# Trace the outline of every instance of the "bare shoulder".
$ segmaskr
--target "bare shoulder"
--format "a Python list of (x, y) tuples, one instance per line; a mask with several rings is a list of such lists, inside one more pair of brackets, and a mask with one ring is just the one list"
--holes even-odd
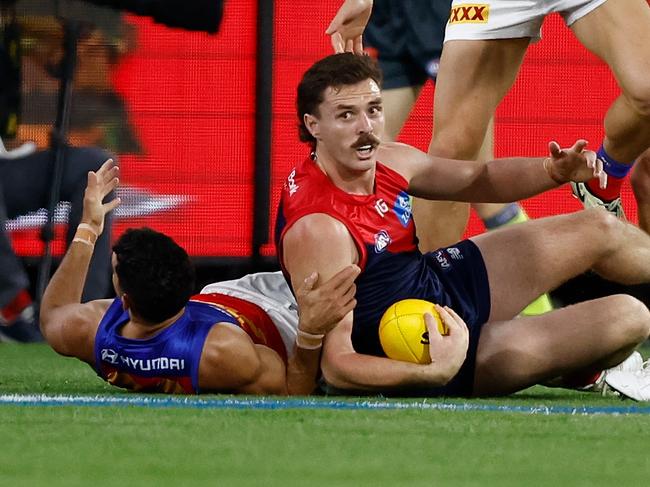
[(95, 300), (87, 303), (66, 305), (59, 308), (48, 317), (48, 323), (42, 323), (42, 327), (46, 340), (54, 350), (63, 355), (76, 357), (89, 363), (94, 362), (94, 342), (97, 329), (102, 318), (113, 300), (107, 299), (105, 300)]
[(410, 145), (398, 142), (384, 142), (379, 146), (378, 159), (383, 164), (400, 173), (408, 181), (413, 174), (415, 169), (424, 164), (430, 163), (432, 158), (426, 153)]
[(293, 240), (304, 241), (314, 240), (316, 242), (321, 242), (323, 237), (330, 238), (342, 238), (348, 235), (349, 231), (343, 222), (327, 214), (321, 213), (314, 213), (302, 217), (294, 223), (285, 236), (285, 246), (288, 238)]
[(300, 218), (285, 235), (282, 249), (285, 265), (291, 276), (293, 284), (300, 282), (315, 270), (319, 272), (324, 277), (330, 277), (347, 265), (358, 263), (360, 255), (352, 235), (344, 223), (329, 215), (316, 213)]
[(399, 142), (382, 142), (379, 148), (378, 157), (381, 162), (389, 166), (393, 162), (410, 162), (428, 159), (428, 154), (410, 145)]

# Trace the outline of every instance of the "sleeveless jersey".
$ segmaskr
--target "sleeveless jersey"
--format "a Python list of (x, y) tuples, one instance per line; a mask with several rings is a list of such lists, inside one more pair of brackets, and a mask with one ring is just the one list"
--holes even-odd
[(95, 370), (100, 377), (115, 386), (131, 390), (170, 393), (199, 393), (198, 374), (202, 350), (209, 331), (217, 323), (230, 323), (240, 327), (249, 335), (254, 343), (270, 346), (286, 361), (286, 351), (281, 339), (269, 317), (257, 305), (228, 296), (213, 293), (194, 296), (188, 303), (182, 316), (175, 322), (152, 337), (144, 339), (131, 339), (121, 336), (120, 330), (129, 320), (128, 312), (124, 311), (119, 297), (112, 302), (99, 325), (95, 340)]
[(451, 305), (452, 301), (430, 264), (431, 254), (423, 255), (418, 249), (409, 196), (406, 191), (408, 183), (401, 175), (377, 161), (374, 195), (352, 195), (336, 187), (315, 162), (308, 158), (292, 170), (283, 187), (275, 230), (276, 245), (280, 261), (287, 280), (291, 282), (283, 262), (282, 240), (287, 230), (301, 217), (315, 213), (324, 213), (338, 220), (344, 224), (352, 237), (359, 253), (359, 265), (362, 271), (356, 282), (357, 289), (352, 338), (352, 344), (358, 353), (385, 356), (379, 341), (378, 330), (379, 321), (385, 310), (396, 301), (408, 298), (420, 298), (444, 305)]

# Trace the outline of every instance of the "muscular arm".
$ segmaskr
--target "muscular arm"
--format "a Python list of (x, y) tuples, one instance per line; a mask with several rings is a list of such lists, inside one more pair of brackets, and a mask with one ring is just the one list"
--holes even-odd
[(595, 155), (590, 151), (567, 149), (551, 152), (551, 158), (545, 163), (545, 158), (508, 158), (485, 162), (453, 160), (434, 157), (405, 144), (387, 143), (380, 148), (379, 160), (384, 161), (405, 177), (409, 183), (409, 192), (415, 196), (429, 199), (474, 202), (510, 202), (528, 198), (559, 186), (562, 182), (587, 180), (595, 176), (601, 176), (601, 168), (591, 166), (595, 161)]
[[(458, 370), (452, 370), (445, 361), (424, 365), (403, 362), (356, 353), (352, 347), (351, 338), (353, 314), (351, 310), (326, 337), (321, 363), (326, 380), (333, 385), (345, 389), (383, 390), (411, 386), (431, 386), (442, 385), (449, 381)], [(331, 217), (321, 214), (313, 214), (302, 218), (291, 227), (285, 236), (283, 246), (284, 260), (295, 288), (314, 268), (325, 280), (346, 266), (358, 262), (358, 253), (353, 241), (344, 225)], [(315, 353), (312, 359), (318, 359)]]
[[(287, 371), (287, 385), (289, 394), (306, 395), (314, 391), (319, 370), (320, 354), (324, 336), (332, 330), (356, 305), (355, 295), (356, 291), (355, 280), (359, 274), (360, 270), (357, 266), (351, 265), (344, 268), (330, 279), (326, 281), (320, 280), (317, 272), (312, 273), (295, 292), (298, 306), (300, 310), (298, 329), (299, 334), (293, 347), (293, 353), (288, 362)], [(318, 288), (313, 288), (318, 282)]]
[[(291, 278), (293, 288), (299, 290), (314, 271), (324, 280), (331, 278), (339, 271), (352, 264), (356, 264), (358, 260), (358, 254), (351, 238), (344, 226), (339, 222), (324, 214), (313, 214), (302, 218), (289, 229), (283, 239), (283, 247), (284, 261)], [(321, 348), (307, 349), (295, 345), (293, 355), (289, 363), (287, 378), (290, 394), (310, 394), (315, 388), (315, 383), (320, 367)], [(332, 244), (330, 252), (338, 257), (337, 261), (331, 261), (317, 252), (311, 253), (313, 240), (328, 241)], [(305, 322), (309, 320), (302, 314), (299, 300), (299, 330), (303, 330), (309, 333), (313, 333)], [(318, 229), (317, 236), (313, 229)], [(300, 301), (300, 292), (297, 297)]]
[(326, 338), (323, 354), (322, 365), (323, 375), (328, 383), (340, 389), (375, 391), (379, 392), (407, 388), (437, 387), (447, 384), (459, 370), (460, 364), (445, 360), (435, 360), (430, 364), (423, 365), (356, 353), (351, 345), (352, 319), (345, 319)]
[(248, 335), (242, 330), (236, 326), (228, 323), (217, 323), (210, 331), (206, 339), (199, 367), (199, 386), (204, 391), (241, 393), (246, 394), (272, 394), (283, 395), (287, 393), (284, 363), (277, 353), (267, 347), (254, 344)]

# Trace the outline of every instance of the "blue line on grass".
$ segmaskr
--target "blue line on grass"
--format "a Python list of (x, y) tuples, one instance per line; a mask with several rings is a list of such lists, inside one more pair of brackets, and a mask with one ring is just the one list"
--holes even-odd
[(234, 398), (204, 398), (175, 396), (171, 397), (133, 396), (99, 396), (54, 395), (36, 394), (32, 395), (14, 394), (0, 395), (0, 404), (7, 405), (42, 406), (130, 406), (160, 408), (225, 409), (273, 410), (296, 409), (363, 410), (400, 410), (404, 409), (454, 411), (518, 412), (519, 413), (549, 415), (555, 414), (584, 415), (600, 414), (609, 415), (650, 414), (650, 406), (526, 406), (461, 403), (429, 402), (431, 400), (407, 401), (375, 399), (361, 400), (317, 399), (303, 398), (271, 398), (267, 397), (253, 398), (238, 397)]

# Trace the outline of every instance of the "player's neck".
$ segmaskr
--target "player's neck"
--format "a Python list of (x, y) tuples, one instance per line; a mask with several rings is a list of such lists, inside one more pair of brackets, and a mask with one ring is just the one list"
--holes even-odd
[(339, 163), (333, 158), (324, 153), (319, 152), (317, 153), (312, 153), (312, 158), (317, 166), (325, 173), (335, 186), (349, 194), (364, 195), (369, 195), (374, 193), (375, 183), (375, 172), (376, 165), (374, 164), (367, 168), (355, 169)]
[(123, 337), (131, 339), (145, 339), (150, 338), (170, 326), (180, 318), (186, 309), (184, 308), (170, 318), (162, 322), (156, 324), (152, 324), (140, 319), (136, 316), (131, 315), (131, 319), (125, 324), (120, 333)]

